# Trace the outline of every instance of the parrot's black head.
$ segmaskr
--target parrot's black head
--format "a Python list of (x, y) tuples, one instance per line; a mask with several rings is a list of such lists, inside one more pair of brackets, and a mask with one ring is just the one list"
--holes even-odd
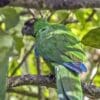
[(24, 35), (28, 35), (36, 37), (35, 36), (34, 28), (34, 24), (36, 20), (37, 19), (31, 19), (27, 21), (24, 23), (24, 25), (22, 29), (22, 34)]

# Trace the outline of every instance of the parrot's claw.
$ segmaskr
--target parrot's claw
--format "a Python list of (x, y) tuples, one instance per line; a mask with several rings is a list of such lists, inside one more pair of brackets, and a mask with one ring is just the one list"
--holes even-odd
[(56, 78), (54, 74), (50, 74), (48, 75), (50, 79), (55, 80)]

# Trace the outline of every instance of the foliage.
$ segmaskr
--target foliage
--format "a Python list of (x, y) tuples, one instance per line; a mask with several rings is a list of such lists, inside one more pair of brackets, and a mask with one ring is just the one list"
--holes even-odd
[[(8, 7), (7, 7), (0, 9), (0, 99), (0, 100), (4, 100), (2, 99), (3, 98), (5, 93), (6, 87), (6, 76), (8, 72), (8, 76), (12, 77), (12, 74), (15, 69), (19, 64), (23, 58), (23, 57), (33, 44), (34, 42), (34, 38), (32, 37), (26, 36), (22, 36), (21, 31), (24, 22), (28, 19), (32, 18), (32, 16), (28, 9)], [(97, 48), (100, 48), (100, 32), (99, 34), (100, 28), (99, 29), (100, 23), (100, 9), (81, 9), (77, 10), (68, 10), (52, 11), (54, 12), (48, 11), (40, 11), (41, 12), (42, 16), (37, 12), (40, 12), (36, 10), (34, 11), (36, 12), (35, 15), (37, 17), (42, 17), (46, 18), (52, 23), (61, 23), (68, 27), (80, 38), (82, 42), (85, 46), (84, 47), (85, 50), (87, 55), (87, 59), (86, 64), (88, 65), (88, 69), (89, 69), (87, 73), (82, 75), (82, 79), (83, 79), (89, 82), (93, 78), (94, 74), (92, 73), (95, 68), (97, 67), (97, 63), (99, 63), (100, 55), (100, 50), (95, 49), (90, 47), (87, 47), (87, 45), (90, 46)], [(15, 75), (21, 75), (30, 73), (31, 74), (37, 74), (36, 62), (35, 60), (34, 51), (32, 51), (24, 62), (21, 66), (14, 74)], [(49, 100), (57, 100), (57, 95), (54, 89), (43, 87), (42, 88), (42, 98), (45, 98), (42, 100), (47, 100), (45, 99), (49, 98)], [(17, 93), (7, 93), (6, 98), (10, 100), (12, 98), (15, 100), (23, 100), (21, 99), (28, 100), (33, 100), (33, 97), (24, 96), (16, 94)], [(18, 89), (22, 90), (26, 90), (29, 92), (33, 92), (38, 94), (38, 91), (37, 86), (26, 86), (22, 87), (18, 87)], [(42, 58), (41, 59), (41, 74), (46, 75), (50, 73), (50, 70), (44, 62)], [(100, 78), (99, 70), (96, 74), (96, 76), (93, 82), (97, 85), (100, 86), (100, 81), (99, 76)], [(37, 100), (37, 97), (35, 97), (34, 100)], [(95, 29), (93, 28), (96, 27)], [(9, 61), (8, 59), (9, 56)]]
[(96, 27), (95, 29), (91, 29), (84, 37), (83, 36), (82, 43), (88, 46), (95, 47), (96, 48), (100, 48), (100, 41), (99, 43), (100, 39), (100, 27)]
[(13, 42), (13, 41), (12, 37), (8, 35), (0, 34), (0, 99), (3, 100), (4, 100), (5, 96), (6, 88), (6, 78), (8, 70), (8, 59), (10, 55)]

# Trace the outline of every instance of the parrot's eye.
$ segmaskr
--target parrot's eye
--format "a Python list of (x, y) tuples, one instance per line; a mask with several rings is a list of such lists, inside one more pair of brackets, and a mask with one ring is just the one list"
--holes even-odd
[(45, 27), (39, 30), (40, 34), (42, 32), (48, 32), (49, 28), (48, 26)]
[(42, 30), (41, 28), (41, 31), (45, 31), (46, 29), (47, 28), (43, 28)]

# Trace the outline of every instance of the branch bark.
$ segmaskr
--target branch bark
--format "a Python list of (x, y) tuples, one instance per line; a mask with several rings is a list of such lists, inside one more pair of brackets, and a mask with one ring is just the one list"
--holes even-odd
[[(49, 87), (56, 88), (55, 82), (55, 78), (53, 75), (51, 78), (51, 75), (45, 76), (37, 75), (39, 76), (35, 75), (31, 75), (29, 74), (27, 75), (19, 76), (8, 78), (8, 90), (14, 87), (25, 85), (36, 85), (40, 84), (41, 86), (45, 86)], [(100, 87), (96, 87), (96, 86), (83, 83), (82, 84), (83, 90), (85, 95), (86, 95), (90, 98), (94, 99), (95, 98), (100, 98)]]
[(85, 8), (100, 8), (100, 0), (0, 0), (0, 5), (1, 7), (6, 5), (17, 6), (30, 8), (41, 9), (50, 9), (54, 10), (61, 9), (70, 9)]

